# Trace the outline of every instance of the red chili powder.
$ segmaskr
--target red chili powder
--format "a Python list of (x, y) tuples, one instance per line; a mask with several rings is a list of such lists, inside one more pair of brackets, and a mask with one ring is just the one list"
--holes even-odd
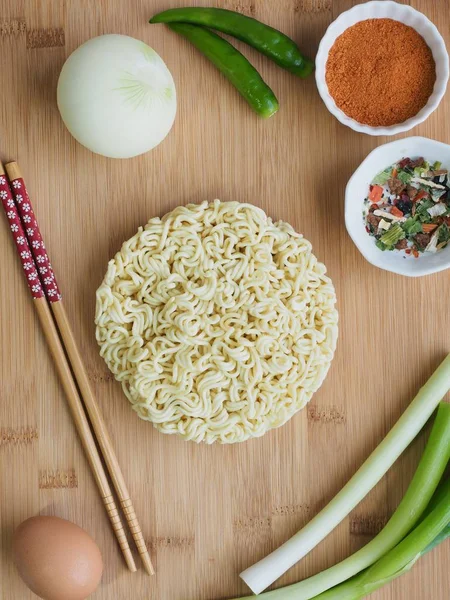
[(422, 37), (413, 28), (391, 19), (368, 19), (360, 22), (350, 27), (337, 38), (330, 51), (326, 66), (326, 80), (329, 92), (340, 109), (348, 116), (359, 122), (373, 126), (388, 126), (400, 123), (417, 114), (425, 105), (432, 92), (436, 78), (435, 63), (430, 49)]

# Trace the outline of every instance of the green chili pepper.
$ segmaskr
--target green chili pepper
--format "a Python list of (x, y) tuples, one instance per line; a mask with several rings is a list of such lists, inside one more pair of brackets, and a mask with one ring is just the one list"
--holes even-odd
[(278, 101), (270, 87), (266, 84), (257, 71), (243, 55), (226, 40), (207, 29), (184, 23), (171, 23), (167, 25), (174, 31), (187, 39), (210, 60), (237, 89), (255, 111), (264, 118), (272, 116), (279, 108)]
[(284, 34), (275, 29), (256, 20), (234, 11), (224, 9), (195, 7), (191, 8), (170, 9), (155, 15), (149, 23), (168, 23), (181, 22), (208, 27), (230, 35), (250, 45), (282, 67), (300, 77), (305, 78), (314, 70), (314, 62), (303, 56), (294, 41)]

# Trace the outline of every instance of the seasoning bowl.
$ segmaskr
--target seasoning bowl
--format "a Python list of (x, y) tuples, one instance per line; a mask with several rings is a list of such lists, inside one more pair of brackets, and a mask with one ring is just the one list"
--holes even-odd
[[(358, 132), (364, 133), (375, 136), (386, 135), (394, 135), (407, 131), (427, 119), (430, 114), (437, 108), (445, 92), (449, 75), (449, 57), (442, 37), (434, 24), (423, 14), (407, 5), (399, 4), (389, 0), (377, 0), (357, 5), (340, 15), (335, 21), (331, 23), (320, 43), (316, 59), (316, 81), (319, 93), (329, 111), (343, 124)], [(413, 28), (422, 36), (432, 52), (436, 67), (436, 80), (433, 91), (426, 105), (413, 117), (401, 123), (384, 127), (374, 127), (360, 123), (346, 115), (336, 104), (329, 92), (325, 77), (326, 68), (329, 52), (338, 37), (350, 27), (361, 21), (375, 18), (389, 18), (400, 22)]]
[(345, 193), (345, 222), (348, 233), (359, 250), (369, 263), (379, 268), (395, 273), (411, 277), (416, 277), (431, 274), (450, 268), (450, 244), (436, 253), (425, 253), (416, 258), (397, 251), (382, 251), (375, 244), (375, 239), (367, 233), (363, 213), (364, 200), (367, 196), (370, 183), (376, 174), (405, 157), (416, 157), (421, 156), (430, 161), (441, 161), (443, 168), (450, 168), (450, 145), (426, 138), (414, 136), (402, 139), (379, 146), (371, 152), (356, 170), (348, 182)]

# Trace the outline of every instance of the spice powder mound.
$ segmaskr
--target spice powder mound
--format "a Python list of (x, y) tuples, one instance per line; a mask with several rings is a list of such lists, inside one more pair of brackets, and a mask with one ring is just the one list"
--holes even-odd
[(388, 126), (400, 123), (416, 115), (425, 105), (432, 92), (436, 78), (435, 63), (430, 49), (423, 38), (412, 28), (392, 19), (368, 19), (353, 25), (337, 38), (330, 51), (326, 66), (326, 80), (329, 92), (340, 109), (347, 115), (360, 123), (372, 126)]

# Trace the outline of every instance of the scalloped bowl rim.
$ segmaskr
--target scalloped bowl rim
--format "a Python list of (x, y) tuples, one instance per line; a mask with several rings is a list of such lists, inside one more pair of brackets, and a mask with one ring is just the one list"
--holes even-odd
[[(357, 5), (339, 15), (328, 27), (320, 43), (316, 57), (316, 82), (319, 93), (328, 110), (343, 124), (358, 132), (376, 136), (387, 135), (393, 135), (407, 131), (426, 120), (431, 113), (437, 108), (445, 93), (449, 76), (449, 58), (444, 41), (436, 26), (423, 14), (408, 5), (399, 4), (390, 0), (373, 0), (366, 3)], [(348, 28), (358, 22), (371, 18), (389, 18), (403, 22), (405, 16), (408, 24), (422, 35), (432, 51), (436, 66), (436, 82), (431, 95), (426, 105), (413, 117), (401, 123), (385, 127), (373, 127), (360, 123), (349, 117), (338, 107), (329, 92), (325, 79), (326, 64), (329, 52), (337, 37)], [(413, 20), (420, 25), (421, 32), (411, 24)], [(427, 30), (427, 35), (422, 31)]]
[[(381, 145), (371, 151), (358, 167), (348, 181), (345, 191), (345, 223), (348, 234), (359, 251), (370, 264), (384, 270), (411, 277), (416, 277), (436, 273), (450, 268), (450, 244), (439, 252), (430, 256), (422, 255), (417, 259), (411, 256), (404, 258), (400, 253), (384, 252), (376, 247), (373, 237), (369, 236), (365, 229), (361, 214), (364, 200), (371, 180), (381, 169), (372, 165), (377, 162), (380, 156), (380, 166), (385, 160), (384, 168), (403, 157), (399, 155), (423, 155), (427, 159), (427, 151), (419, 153), (414, 149), (421, 148), (435, 148), (436, 156), (440, 156), (443, 160), (443, 166), (450, 167), (450, 145), (432, 139), (419, 136), (412, 136)], [(389, 159), (395, 155), (397, 152), (397, 158)]]

